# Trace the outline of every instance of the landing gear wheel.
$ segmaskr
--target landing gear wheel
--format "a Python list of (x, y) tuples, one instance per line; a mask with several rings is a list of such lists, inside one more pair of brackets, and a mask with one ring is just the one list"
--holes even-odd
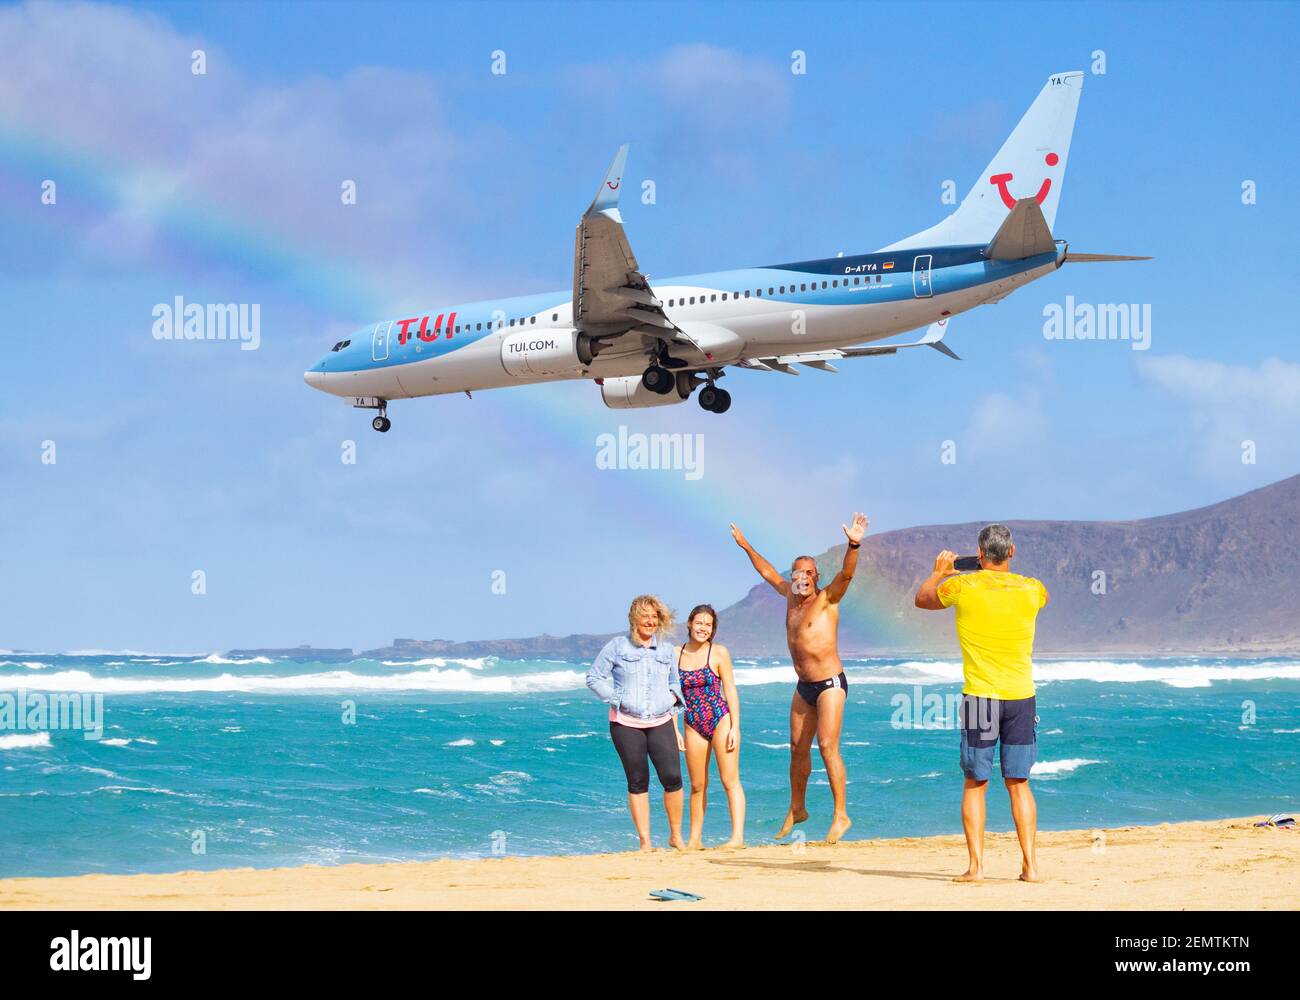
[(643, 372), (641, 381), (644, 388), (657, 394), (664, 395), (671, 391), (675, 383), (675, 375), (664, 368), (657, 365), (652, 365)]
[(731, 397), (727, 391), (710, 385), (700, 390), (699, 395), (700, 406), (707, 411), (719, 414), (726, 412), (731, 404)]
[(387, 432), (391, 426), (391, 421), (385, 416), (380, 415), (375, 417), (372, 421), (372, 427), (377, 431), (383, 433)]

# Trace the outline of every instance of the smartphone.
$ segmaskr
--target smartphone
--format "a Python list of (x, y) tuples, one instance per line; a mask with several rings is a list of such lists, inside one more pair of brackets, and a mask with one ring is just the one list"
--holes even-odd
[(979, 556), (963, 556), (957, 558), (954, 562), (954, 569), (959, 572), (967, 572), (976, 571), (981, 568)]

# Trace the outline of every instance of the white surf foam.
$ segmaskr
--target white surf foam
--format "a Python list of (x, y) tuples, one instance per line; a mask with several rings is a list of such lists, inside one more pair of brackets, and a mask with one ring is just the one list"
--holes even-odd
[(496, 657), (464, 658), (453, 658), (434, 657), (414, 660), (385, 660), (380, 662), (386, 666), (425, 667), (445, 667), (450, 664), (458, 665), (469, 669), (480, 670), (484, 669), (491, 661), (495, 662)]
[(30, 734), (14, 734), (0, 736), (0, 750), (25, 749), (47, 748), (51, 746), (49, 731)]
[(32, 670), (42, 670), (48, 668), (48, 664), (40, 661), (20, 661), (4, 660), (0, 662), (0, 667), (6, 666), (21, 667)]
[[(1140, 683), (1160, 683), (1179, 688), (1209, 687), (1214, 681), (1241, 681), (1287, 679), (1300, 679), (1300, 661), (1274, 660), (1240, 664), (1205, 663), (1198, 661), (1179, 663), (1141, 663), (1133, 661), (1084, 660), (1038, 660), (1034, 666), (1034, 678), (1037, 683), (1084, 681), (1119, 684)], [(962, 682), (962, 665), (956, 661), (909, 661), (870, 670), (848, 668), (847, 674), (851, 683), (916, 685), (956, 683)]]
[(1034, 764), (1031, 770), (1031, 776), (1048, 776), (1068, 774), (1084, 766), (1104, 763), (1103, 761), (1079, 758), (1073, 758), (1057, 761), (1041, 761)]
[[(0, 674), (0, 691), (20, 689), (115, 694), (232, 692), (247, 693), (306, 693), (332, 691), (410, 691), (491, 694), (522, 694), (579, 691), (585, 689), (585, 670), (578, 669), (502, 674), (482, 669), (493, 657), (465, 660), (436, 658), (404, 664), (386, 660), (384, 664), (427, 667), (373, 676), (345, 669), (275, 676), (226, 672), (214, 677), (189, 677), (172, 673), (164, 677), (132, 677), (102, 676), (80, 668), (46, 673)], [(1112, 684), (1160, 683), (1179, 688), (1207, 687), (1216, 682), (1300, 679), (1300, 661), (1277, 660), (1232, 664), (1198, 662), (1144, 663), (1133, 661), (1079, 660), (1075, 661), (1038, 661), (1034, 670), (1036, 682), (1087, 681)], [(962, 679), (961, 662), (913, 660), (867, 668), (850, 664), (847, 671), (851, 684), (903, 687), (959, 684)], [(798, 678), (789, 664), (736, 669), (735, 676), (739, 686), (793, 685)], [(215, 655), (189, 663), (239, 665), (272, 663), (264, 657), (234, 662)]]
[(243, 675), (227, 673), (214, 677), (164, 677), (130, 678), (97, 676), (83, 670), (69, 670), (33, 677), (0, 676), (0, 690), (35, 690), (117, 694), (235, 692), (244, 693), (289, 693), (335, 691), (391, 691), (462, 692), (494, 694), (520, 694), (575, 690), (585, 687), (585, 674), (577, 671), (558, 671), (505, 676), (477, 674), (463, 668), (448, 670), (433, 669), (390, 675), (363, 675), (344, 670), (282, 676)]

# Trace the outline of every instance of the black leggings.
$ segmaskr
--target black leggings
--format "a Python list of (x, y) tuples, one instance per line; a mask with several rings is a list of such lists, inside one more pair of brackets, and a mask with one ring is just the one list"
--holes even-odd
[(659, 780), (665, 792), (679, 791), (683, 787), (680, 758), (674, 726), (671, 720), (651, 728), (637, 728), (610, 721), (611, 737), (626, 773), (628, 792), (633, 795), (647, 793), (649, 788), (649, 761), (653, 762)]

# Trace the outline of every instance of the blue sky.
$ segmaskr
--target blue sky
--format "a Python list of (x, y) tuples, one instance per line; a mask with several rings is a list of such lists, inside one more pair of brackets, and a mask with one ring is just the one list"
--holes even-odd
[[(676, 607), (738, 599), (754, 581), (726, 530), (734, 518), (775, 562), (834, 544), (853, 509), (867, 510), (874, 531), (937, 522), (1023, 518), (1134, 518), (1200, 506), (1294, 474), (1300, 467), (1300, 358), (1295, 331), (1297, 189), (1293, 5), (1128, 5), (283, 4), (19, 5), (0, 7), (0, 287), (8, 328), (0, 412), (0, 647), (213, 650), (238, 645), (380, 645), (395, 636), (473, 638), (617, 629), (634, 592), (657, 591)], [(407, 308), (570, 287), (573, 229), (616, 146), (630, 141), (629, 178), (655, 181), (656, 204), (624, 200), (625, 225), (644, 270), (655, 277), (872, 250), (939, 220), (945, 179), (964, 194), (1053, 70), (1087, 72), (1055, 234), (1082, 251), (1154, 254), (1151, 264), (1071, 266), (999, 303), (956, 318), (949, 336), (960, 365), (929, 351), (845, 363), (839, 376), (732, 374), (733, 410), (718, 418), (691, 405), (654, 412), (611, 413), (584, 382), (393, 405), (394, 431), (380, 438), (362, 413), (305, 388), (300, 373), (344, 332)], [(155, 341), (151, 309), (180, 295), (189, 301), (260, 303), (262, 347)], [(596, 435), (628, 429), (704, 433), (704, 476), (596, 468)], [(1152, 346), (1045, 340), (1043, 308), (1066, 301), (1151, 305)], [(342, 180), (357, 181), (358, 204), (340, 205)], [(192, 50), (206, 51), (207, 74), (191, 74)], [(41, 204), (42, 181), (57, 182), (57, 204)], [(806, 52), (807, 74), (791, 74), (791, 51)], [(939, 461), (944, 440), (957, 442), (957, 465)], [(490, 73), (493, 50), (506, 52), (505, 76)], [(1257, 184), (1257, 205), (1241, 204), (1243, 181)], [(339, 461), (344, 441), (357, 442), (357, 464)], [(206, 573), (207, 594), (191, 594), (193, 571)], [(1255, 441), (1256, 463), (1242, 464), (1242, 441)], [(56, 464), (42, 464), (43, 441), (55, 441)]]

